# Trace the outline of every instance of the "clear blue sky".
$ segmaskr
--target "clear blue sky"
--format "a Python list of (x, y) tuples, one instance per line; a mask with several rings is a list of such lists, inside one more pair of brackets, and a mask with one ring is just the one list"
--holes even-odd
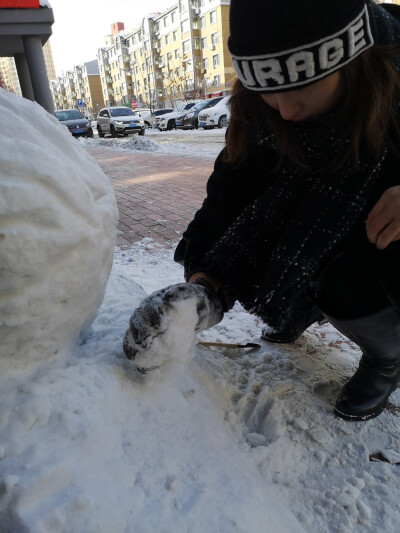
[(61, 75), (62, 71), (70, 70), (75, 65), (95, 59), (98, 48), (102, 46), (104, 35), (111, 33), (110, 28), (113, 22), (124, 22), (126, 29), (138, 26), (144, 16), (151, 13), (164, 11), (168, 8), (178, 3), (177, 0), (49, 0), (55, 16), (55, 22), (52, 27), (53, 33), (50, 39), (54, 62), (57, 75)]

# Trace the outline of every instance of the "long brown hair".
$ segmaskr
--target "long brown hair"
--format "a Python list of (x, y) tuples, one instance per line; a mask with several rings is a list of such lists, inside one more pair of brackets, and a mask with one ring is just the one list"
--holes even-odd
[[(398, 139), (400, 139), (400, 116), (399, 112), (400, 82), (399, 68), (400, 62), (400, 50), (378, 45), (374, 46), (343, 67), (344, 95), (334, 119), (343, 133), (349, 135), (350, 141), (348, 150), (334, 166), (339, 166), (353, 157), (355, 165), (359, 158), (361, 141), (365, 142), (369, 150), (378, 157), (385, 146), (399, 153)], [(265, 128), (274, 134), (280, 147), (281, 155), (286, 154), (300, 166), (307, 166), (297, 139), (293, 123), (283, 120), (278, 112), (268, 106), (257, 93), (246, 89), (239, 80), (236, 80), (230, 101), (231, 109), (231, 119), (227, 132), (224, 158), (226, 162), (234, 165), (238, 164), (246, 158), (249, 148), (248, 130), (245, 124), (250, 124), (253, 129), (254, 141), (261, 141)]]

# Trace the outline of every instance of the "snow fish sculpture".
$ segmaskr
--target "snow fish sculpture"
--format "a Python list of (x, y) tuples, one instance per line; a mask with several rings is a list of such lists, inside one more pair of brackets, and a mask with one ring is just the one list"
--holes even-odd
[(0, 357), (10, 356), (41, 359), (56, 353), (74, 342), (83, 327), (90, 322), (102, 301), (112, 263), (117, 215), (115, 197), (111, 184), (96, 163), (82, 148), (64, 126), (37, 104), (0, 89), (0, 111), (2, 126), (0, 130)]

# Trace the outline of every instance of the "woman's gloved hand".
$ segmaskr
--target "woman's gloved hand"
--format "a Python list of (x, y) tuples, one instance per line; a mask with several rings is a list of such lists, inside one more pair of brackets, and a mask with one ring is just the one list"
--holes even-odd
[(171, 358), (171, 354), (166, 354), (167, 348), (175, 349), (178, 342), (185, 344), (193, 344), (196, 332), (208, 329), (222, 320), (224, 313), (224, 304), (221, 298), (214, 290), (209, 282), (202, 278), (198, 278), (194, 283), (184, 283), (173, 285), (155, 292), (143, 300), (131, 316), (129, 327), (124, 337), (123, 346), (125, 354), (130, 360), (135, 360), (138, 367), (148, 368), (162, 364), (165, 359)]

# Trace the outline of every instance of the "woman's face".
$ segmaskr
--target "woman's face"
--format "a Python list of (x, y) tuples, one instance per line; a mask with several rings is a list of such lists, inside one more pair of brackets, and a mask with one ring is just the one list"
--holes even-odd
[(317, 118), (329, 111), (341, 95), (343, 88), (342, 76), (339, 70), (327, 77), (304, 88), (286, 92), (277, 93), (261, 94), (261, 98), (272, 108), (278, 111), (281, 115), (282, 119), (295, 122), (300, 122), (312, 120)]

